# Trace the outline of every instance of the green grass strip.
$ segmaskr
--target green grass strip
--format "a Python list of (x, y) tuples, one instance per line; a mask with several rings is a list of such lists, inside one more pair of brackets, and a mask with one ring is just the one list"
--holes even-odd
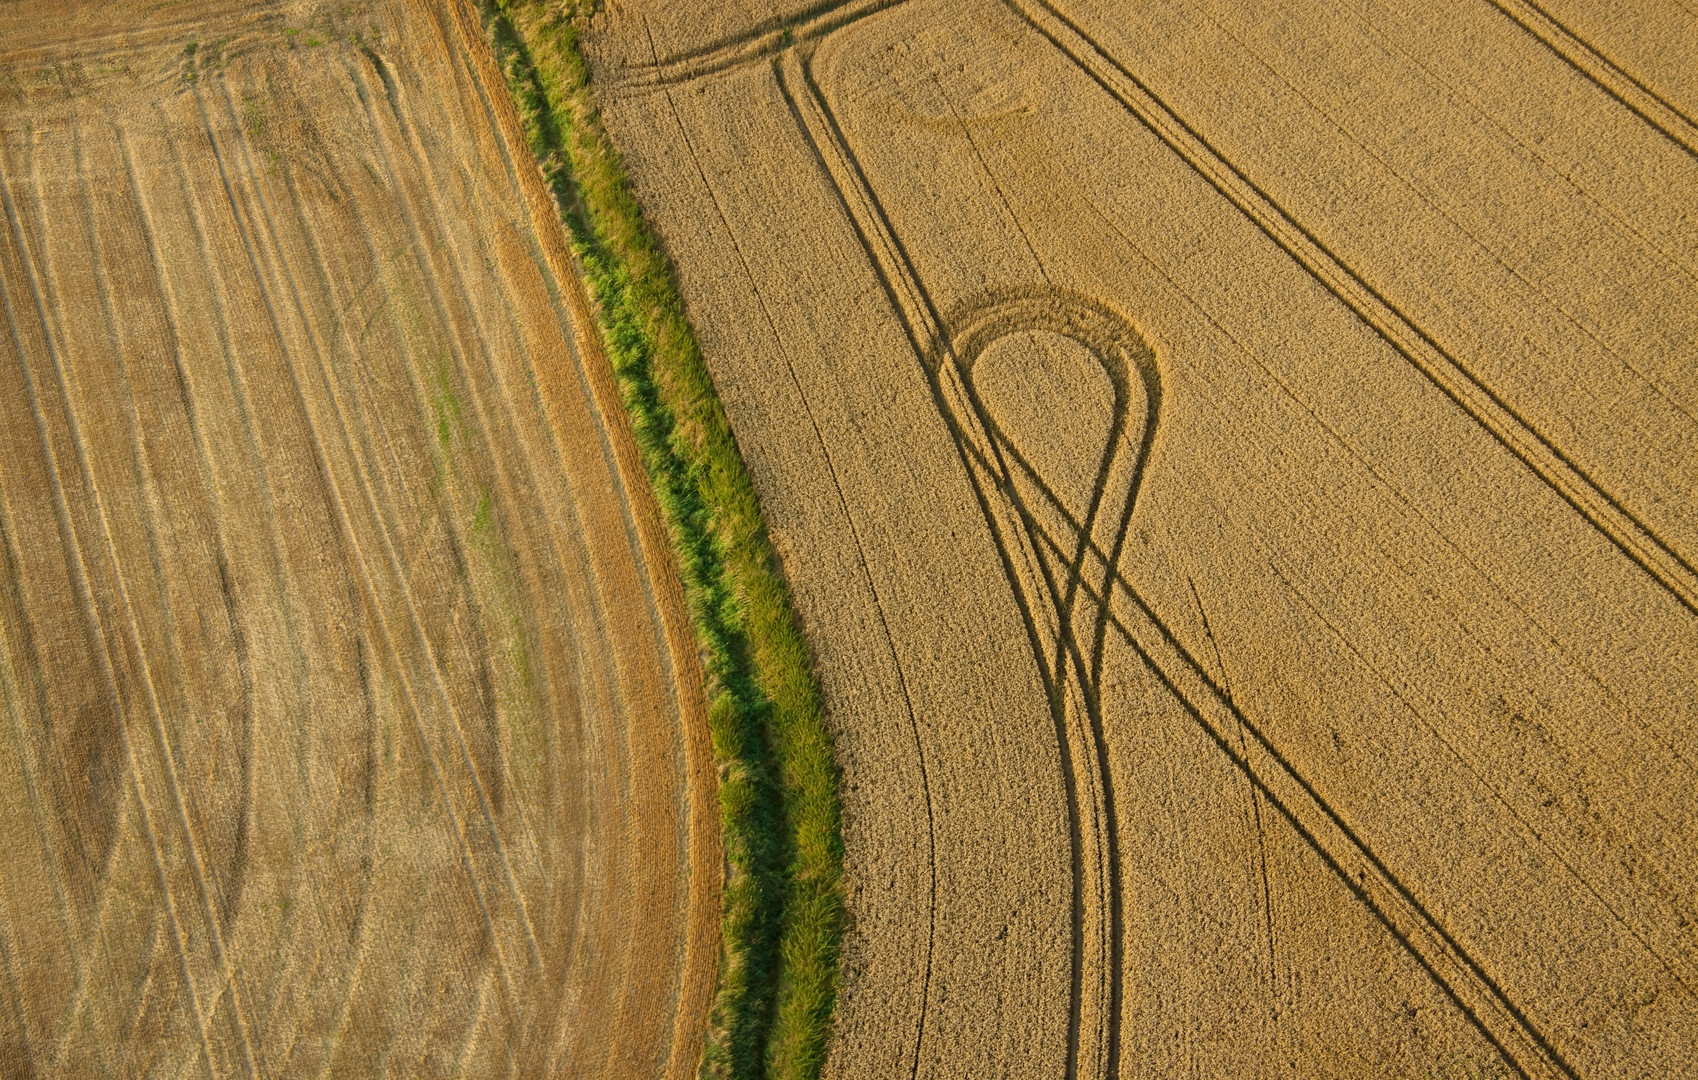
[(676, 553), (691, 619), (705, 658), (712, 744), (718, 765), (721, 820), (728, 870), (723, 902), (721, 966), (701, 1069), (703, 1077), (811, 1079), (820, 1074), (833, 1004), (843, 910), (837, 773), (806, 645), (764, 526), (755, 493), (679, 299), (673, 270), (634, 197), (598, 113), (578, 44), (579, 21), (556, 0), (481, 0), (485, 29), (505, 73), (529, 142), (557, 202), (598, 313), (602, 336)]

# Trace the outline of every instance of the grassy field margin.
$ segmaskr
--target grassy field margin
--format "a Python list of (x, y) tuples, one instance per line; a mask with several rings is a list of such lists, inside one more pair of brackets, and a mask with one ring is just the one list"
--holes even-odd
[(567, 227), (577, 261), (596, 306), (602, 337), (676, 553), (690, 615), (704, 658), (727, 873), (723, 898), (720, 972), (700, 1070), (705, 1077), (812, 1079), (820, 1073), (833, 1003), (843, 910), (837, 773), (806, 646), (746, 471), (679, 300), (672, 269), (629, 189), (621, 162), (601, 123), (578, 44), (581, 12), (556, 0), (477, 0), (486, 34), (496, 52), (530, 144)]

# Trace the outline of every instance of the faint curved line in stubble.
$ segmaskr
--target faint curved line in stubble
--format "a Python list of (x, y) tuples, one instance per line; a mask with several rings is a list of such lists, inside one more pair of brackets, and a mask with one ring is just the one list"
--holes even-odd
[[(367, 728), (367, 758), (366, 823), (359, 892), (354, 914), (352, 957), (346, 962), (345, 985), (338, 999), (324, 1044), (331, 1049), (324, 1056), (320, 1069), (314, 1074), (315, 1080), (322, 1080), (335, 1064), (334, 1051), (341, 1047), (343, 1034), (364, 970), (368, 946), (369, 915), (376, 893), (372, 878), (378, 844), (375, 810), (378, 770), (376, 746), (377, 732), (375, 705), (369, 683), (369, 665), (365, 657), (366, 643), (363, 633), (354, 636), (357, 666)], [(350, 575), (345, 575), (351, 607), (358, 609), (361, 605), (359, 588)], [(293, 1049), (293, 1042), (275, 1067), (276, 1075), (286, 1075), (285, 1067)]]
[[(62, 904), (61, 917), (73, 959), (73, 1007), (67, 1011), (61, 1035), (56, 1040), (62, 1047), (69, 1034), (69, 1023), (86, 988), (92, 957), (88, 955), (87, 943), (77, 934), (69, 916), (67, 885), (52, 846), (51, 834), (40, 820), (39, 806), (32, 806), (32, 816), (37, 817), (48, 865), (53, 869), (55, 892)], [(92, 866), (79, 833), (73, 838), (95, 897), (95, 932), (104, 939), (104, 912), (116, 888), (111, 872), (121, 846), (116, 836), (109, 839), (99, 870)], [(30, 283), (44, 347), (52, 357), (54, 348), (39, 286), (27, 249), (23, 221), (8, 197), (5, 204), (12, 233), (18, 245), (16, 255)], [(25, 378), (27, 392), (38, 415), (41, 407), (27, 370), (28, 354), (9, 289), (0, 288), (0, 303), (4, 304), (8, 326)], [(49, 449), (45, 428), (41, 428), (43, 463), (56, 496), (55, 508), (65, 499), (54, 456)], [(26, 651), (34, 658), (37, 652), (26, 609), (24, 629)], [(110, 816), (109, 829), (116, 831), (121, 823), (121, 808), (115, 808)], [(10, 536), (6, 535), (8, 563), (17, 565)], [(30, 773), (27, 757), (20, 763), (28, 780)], [(44, 709), (46, 702), (39, 689), (37, 695)], [(88, 611), (78, 608), (86, 623)], [(119, 715), (117, 701), (114, 697), (114, 715)], [(0, 175), (0, 185), (7, 182)]]
[[(85, 462), (85, 468), (112, 566), (129, 646), (133, 650), (159, 750), (161, 766), (183, 836), (190, 866), (224, 989), (209, 1002), (209, 1018), (215, 1014), (225, 991), (229, 994), (234, 1025), (249, 1076), (256, 1075), (256, 1065), (245, 1012), (225, 942), (225, 904), (216, 902), (202, 843), (196, 831), (187, 796), (184, 791), (158, 694), (118, 549), (106, 517), (93, 469)], [(99, 255), (91, 192), (85, 182), (77, 184), (84, 201), (84, 238), (93, 257), (90, 264), (108, 341), (120, 341), (106, 267)], [(85, 176), (82, 126), (74, 123), (71, 128), (78, 176)], [(119, 361), (123, 390), (131, 404), (131, 442), (137, 451), (142, 447), (135, 433), (134, 391)], [(243, 758), (243, 787), (246, 800), (253, 777), (250, 762)], [(68, 392), (64, 407), (74, 430), (80, 430)], [(236, 872), (239, 891), (242, 853), (238, 847)], [(163, 600), (167, 622), (173, 619), (168, 602)], [(154, 535), (145, 537), (151, 549), (157, 547)], [(77, 435), (79, 457), (87, 455)], [(251, 736), (251, 716), (243, 728)]]
[[(241, 721), (239, 757), (241, 797), (240, 812), (230, 870), (231, 882), (221, 888), (217, 916), (222, 935), (230, 933), (237, 905), (245, 884), (255, 792), (256, 775), (253, 767), (254, 705), (250, 660), (245, 631), (239, 618), (231, 582), (223, 515), (217, 512), (217, 485), (211, 481), (210, 456), (182, 364), (177, 325), (169, 299), (171, 291), (159, 256), (151, 214), (146, 205), (127, 136), (121, 127), (113, 126), (113, 138), (120, 149), (139, 228), (143, 234), (145, 255), (152, 272), (168, 337), (166, 345), (201, 472), (201, 484), (215, 510), (211, 518), (214, 560), (238, 674)], [(95, 267), (103, 276), (105, 261), (96, 252)], [(137, 452), (143, 448), (137, 439)]]
[[(19, 764), (31, 803), (30, 809), (42, 847), (44, 865), (51, 871), (52, 884), (73, 965), (73, 1003), (82, 1000), (92, 959), (88, 954), (88, 942), (79, 935), (70, 916), (69, 886), (57, 855), (51, 829), (43, 818), (39, 784), (29, 757), (26, 731), (18, 729), (21, 753)], [(121, 845), (116, 838), (108, 843), (99, 868), (92, 866), (79, 832), (70, 836), (84, 870), (90, 891), (95, 894), (94, 933), (104, 942), (104, 920), (107, 903), (115, 892), (112, 870)], [(46, 699), (40, 681), (39, 653), (29, 612), (19, 595), (23, 652), (29, 659), (38, 711), (46, 709)], [(0, 286), (0, 302), (20, 365), (27, 365), (28, 354), (9, 290)], [(16, 590), (18, 554), (14, 533), (6, 524), (7, 511), (0, 509), (0, 550)], [(8, 218), (19, 244), (25, 243), (22, 221), (13, 219), (14, 207), (7, 201)], [(53, 484), (59, 483), (51, 454), (44, 454), (43, 463)], [(16, 254), (35, 288), (33, 273), (27, 266), (28, 253), (20, 248)], [(51, 350), (50, 329), (41, 315), (43, 346)], [(109, 827), (116, 831), (121, 825), (121, 806), (114, 809)], [(7, 710), (15, 724), (19, 719), (14, 709)], [(66, 1024), (77, 1008), (67, 1009)], [(38, 405), (31, 390), (32, 404)]]
[(1533, 0), (1485, 0), (1493, 7), (1628, 110), (1694, 158), (1698, 158), (1698, 123), (1643, 82), (1575, 33)]
[[(316, 465), (326, 489), (327, 496), (344, 534), (344, 539), (364, 581), (371, 613), (386, 637), (386, 643), (412, 717), (445, 805), (445, 810), (458, 840), (465, 871), (477, 900), (480, 914), (493, 942), (498, 940), (487, 899), (475, 868), (475, 863), (463, 825), (449, 800), (445, 777), (418, 710), (413, 683), (403, 675), (405, 666), (381, 612), (376, 585), (353, 530), (351, 521), (339, 487), (330, 472), (324, 448), (315, 430), (311, 439)], [(197, 91), (196, 96), (231, 211), (244, 245), (256, 286), (260, 292), (281, 355), (290, 372), (296, 396), (310, 426), (310, 407), (306, 403), (306, 393), (294, 368), (275, 303), (265, 283), (256, 238), (242, 225), (240, 208), (221, 153), (202, 99)], [(505, 983), (510, 992), (512, 988), (504, 958), (501, 963)], [(408, 605), (415, 632), (420, 631), (409, 599)], [(392, 570), (395, 565), (394, 552), (386, 547)], [(256, 186), (255, 197), (261, 199)], [(361, 473), (362, 482), (368, 479)], [(387, 544), (387, 535), (381, 538)]]
[[(144, 835), (151, 851), (163, 902), (170, 920), (184, 984), (209, 1072), (216, 1070), (204, 1010), (201, 1005), (158, 838), (152, 826), (134, 748), (122, 716), (122, 699), (93, 593), (85, 555), (71, 518), (69, 499), (59, 474), (58, 457), (53, 449), (41, 395), (27, 364), (21, 366), (51, 486), (57, 524), (85, 626), (109, 698), (119, 719), (117, 729), (135, 795)], [(18, 245), (18, 255), (27, 279), (45, 344), (72, 429), (70, 438), (79, 458), (79, 468), (87, 476), (86, 450), (70, 416), (63, 364), (54, 336), (40, 277), (29, 254), (28, 242), (8, 186), (0, 177), (0, 197)], [(72, 1017), (67, 1016), (58, 1040), (60, 1057), (72, 1036)], [(32, 158), (31, 181), (40, 189)]]
[(798, 43), (814, 41), (869, 16), (906, 2), (906, 0), (827, 0), (808, 14), (764, 20), (756, 27), (700, 47), (646, 63), (620, 66), (598, 84), (601, 93), (617, 93), (677, 84), (773, 58)]
[[(236, 974), (223, 944), (230, 933), (245, 880), (256, 779), (252, 761), (254, 720), (252, 683), (245, 635), (236, 611), (230, 580), (222, 516), (214, 513), (213, 528), (215, 562), (238, 670), (241, 704), (239, 758), (241, 798), (236, 836), (228, 870), (231, 881), (223, 881), (218, 866), (208, 866), (202, 856), (178, 782), (174, 764), (168, 764), (167, 774), (187, 842), (208, 925), (231, 998), (233, 1017), (251, 1073), (255, 1063), (244, 1010), (237, 992)], [(159, 289), (158, 296), (169, 339), (168, 349), (205, 485), (211, 490), (209, 457), (181, 365), (176, 323), (167, 300), (169, 292), (159, 258), (150, 214), (143, 200), (128, 140), (122, 129), (113, 124), (112, 135), (122, 154), (129, 186), (148, 259)], [(88, 185), (81, 184), (91, 251), (109, 335), (117, 341), (104, 260), (100, 255)], [(144, 448), (134, 436), (136, 418), (131, 390), (132, 440), (138, 453)], [(171, 753), (162, 729), (162, 753)], [(176, 618), (165, 599), (167, 621)], [(145, 1000), (139, 996), (132, 1008), (140, 1011)], [(149, 517), (156, 517), (157, 510), (148, 499)], [(149, 544), (156, 546), (153, 527), (149, 527)], [(215, 1016), (221, 994), (209, 1006)], [(172, 660), (176, 662), (176, 650), (167, 644)]]
[[(374, 89), (364, 71), (359, 72), (357, 89), (413, 248), (415, 260), (425, 259), (418, 267), (439, 326), (450, 329), (454, 324), (436, 272), (429, 259), (434, 246), (426, 243), (427, 226), (435, 226), (436, 236), (451, 236), (452, 230), (443, 230), (443, 215), (414, 130), (407, 121), (386, 66), (376, 54), (368, 51), (362, 55), (370, 68), (379, 74), (402, 145), (401, 152), (411, 161), (418, 186), (425, 189), (427, 206), (422, 212), (407, 180), (403, 176), (389, 138), (371, 103)], [(485, 371), (494, 377), (487, 341), (456, 258), (453, 254), (443, 257), (454, 292), (463, 298), (466, 315), (476, 328), (474, 348), (469, 351), (451, 329), (446, 334), (449, 355), (458, 371), (469, 372), (473, 365), (467, 356), (475, 354)], [(480, 422), (476, 425), (484, 446), (491, 451), (491, 460), (501, 461), (503, 455), (494, 452), (490, 438), (489, 407), (475, 378), (466, 384)], [(513, 804), (522, 839), (517, 846), (535, 863), (538, 874), (543, 873), (539, 843), (521, 804)], [(436, 522), (457, 565), (466, 565), (466, 556), (458, 533), (446, 516)], [(496, 753), (488, 763), (496, 781), (512, 791), (514, 782), (503, 756)], [(475, 648), (468, 651), (477, 657), (488, 657), (486, 631), (482, 620), (474, 621)], [(456, 716), (466, 766), (482, 786), (475, 757)], [(330, 282), (329, 270), (309, 227), (307, 231), (321, 279)], [(512, 502), (512, 487), (498, 464), (495, 485), (504, 502)], [(407, 366), (408, 376), (416, 399), (422, 403), (426, 396), (412, 365)], [(493, 806), (486, 808), (486, 822), (499, 852), (503, 846), (492, 815)], [(376, 274), (382, 272), (381, 263), (365, 231), (361, 231)], [(358, 343), (344, 323), (340, 329), (351, 355), (358, 354)], [(509, 310), (508, 326), (517, 341), (523, 340)], [(510, 862), (507, 866), (516, 899), (521, 897)], [(432, 569), (439, 583), (451, 591), (464, 591), (443, 581), (439, 570)], [(509, 419), (513, 412), (504, 395), (498, 395)], [(349, 197), (346, 205), (357, 209), (360, 201)], [(285, 183), (295, 192), (293, 178), (285, 176)], [(519, 900), (528, 925), (528, 906)], [(541, 965), (540, 946), (532, 956)], [(332, 178), (346, 195), (348, 189)], [(452, 239), (446, 240), (448, 247), (456, 247)], [(406, 335), (396, 327), (398, 338)], [(615, 680), (614, 696), (620, 693)], [(577, 514), (575, 503), (569, 511)]]
[[(542, 966), (540, 951), (524, 899), (495, 821), (487, 790), (476, 768), (462, 722), (443, 681), (441, 668), (419, 615), (377, 503), (368, 470), (356, 455), (353, 459), (355, 473), (368, 508), (378, 526), (380, 543), (390, 562), (414, 632), (423, 647), (434, 687), (453, 728), (456, 744), (475, 791), (484, 824), (491, 837), (492, 846), (514, 900), (533, 963)], [(308, 318), (299, 284), (283, 250), (271, 202), (265, 194), (263, 182), (257, 182), (250, 187), (280, 272), (290, 291), (289, 295), (308, 333), (342, 438), (353, 451), (345, 408), (326, 367), (323, 347)], [(306, 232), (318, 272), (328, 280), (329, 271), (309, 228)], [(227, 83), (224, 88), (226, 106), (233, 120), (238, 116)], [(340, 492), (326, 467), (325, 474), (340, 499)], [(510, 993), (513, 988), (503, 965), (504, 980)], [(315, 431), (315, 452), (324, 453)], [(250, 154), (246, 142), (242, 143), (244, 156)], [(258, 175), (251, 167), (248, 175)], [(393, 659), (400, 664), (398, 652)], [(492, 939), (496, 936), (491, 924)]]
[[(276, 499), (256, 431), (250, 399), (237, 367), (228, 283), (211, 271), (208, 290), (210, 320), (218, 343), (223, 376), (235, 405), (242, 444), (265, 511), (264, 545), (271, 564), (271, 580), (287, 643), (294, 661), (294, 685), (300, 703), (309, 701), (307, 663), (300, 641), (294, 606), (288, 600), (282, 569), (286, 562), (278, 543), (281, 532)], [(168, 134), (162, 137), (169, 150), (177, 187), (186, 207), (194, 245), (203, 266), (209, 269), (217, 264), (206, 214), (195, 191), (176, 140)], [(358, 588), (344, 566), (343, 575), (358, 610)], [(368, 878), (361, 883), (361, 911), (370, 899), (370, 883)], [(240, 235), (241, 225), (234, 219), (235, 207), (230, 203), (231, 228)], [(161, 110), (161, 130), (169, 131), (171, 125)], [(279, 1023), (277, 1015), (268, 1018), (268, 1027)], [(283, 1069), (283, 1062), (267, 1062), (275, 1069)], [(202, 131), (210, 146), (210, 127)]]
[[(215, 1014), (224, 992), (228, 992), (244, 1062), (250, 1075), (256, 1074), (254, 1054), (233, 968), (225, 944), (227, 905), (215, 899), (213, 886), (217, 878), (209, 872), (203, 842), (197, 835), (188, 799), (184, 791), (155, 682), (125, 578), (123, 564), (104, 512), (93, 472), (88, 470), (89, 482), (112, 564), (119, 600), (124, 613), (125, 632), (135, 656), (171, 801), (184, 838), (187, 859), (200, 900), (212, 947), (220, 968), (224, 989), (209, 1002), (209, 1017)], [(85, 238), (93, 255), (91, 269), (109, 341), (119, 340), (106, 268), (99, 256), (91, 198), (87, 184), (79, 184), (86, 205)], [(81, 160), (83, 142), (80, 125), (72, 125), (73, 139), (79, 175), (87, 175)], [(133, 392), (126, 374), (122, 386), (132, 403), (132, 442), (139, 450), (140, 444), (134, 435)], [(253, 778), (250, 763), (243, 757), (243, 787), (245, 799)], [(238, 846), (236, 866), (237, 890), (241, 881), (242, 853)], [(73, 425), (77, 425), (68, 394), (65, 407)], [(151, 548), (157, 542), (151, 534), (146, 539)], [(166, 620), (173, 618), (166, 601)], [(251, 717), (244, 730), (251, 735)]]
[[(1549, 438), (1445, 350), (1409, 316), (1360, 277), (1149, 89), (1048, 0), (1004, 0), (1012, 11), (1133, 116), (1369, 328), (1633, 563), (1691, 613), (1698, 614), (1698, 569), (1603, 488)], [(1099, 59), (1095, 66), (1063, 40), (1069, 35)]]

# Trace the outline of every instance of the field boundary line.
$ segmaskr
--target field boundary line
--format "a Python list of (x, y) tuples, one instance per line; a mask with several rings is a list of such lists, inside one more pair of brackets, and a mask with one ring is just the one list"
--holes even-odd
[[(621, 400), (636, 450), (664, 519), (708, 685), (708, 726), (719, 771), (719, 806), (724, 858), (720, 968), (699, 1069), (703, 1077), (816, 1077), (824, 1064), (843, 918), (837, 771), (808, 648), (776, 555), (769, 544), (755, 491), (678, 297), (675, 274), (633, 196), (619, 156), (603, 126), (578, 39), (588, 9), (529, 0), (451, 0), (473, 51), (492, 50), (478, 65), (505, 76), (508, 106), (541, 174), (521, 169), (521, 185), (554, 205), (535, 222), (569, 304), (582, 363)], [(692, 1052), (675, 1040), (670, 1073), (694, 1067), (677, 1056)], [(569, 238), (570, 255), (552, 249)]]
[(1571, 30), (1532, 0), (1486, 0), (1492, 6), (1614, 99), (1691, 156), (1698, 159), (1698, 123)]
[[(863, 541), (845, 497), (838, 467), (807, 397), (789, 351), (732, 226), (677, 109), (670, 84), (662, 83), (659, 87), (688, 152), (746, 278), (807, 419), (832, 484), (832, 489), (855, 548), (860, 578), (865, 582), (902, 697), (910, 731), (913, 735), (921, 781), (921, 795), (926, 811), (926, 844), (928, 856), (928, 928), (924, 974), (921, 986), (919, 1032), (923, 1039), (926, 998), (929, 992), (935, 945), (937, 874), (934, 801), (926, 754), (905, 673), (890, 628), (885, 602), (871, 573)], [(783, 86), (779, 55), (772, 58), (775, 75)], [(783, 92), (794, 113), (795, 106), (786, 87)], [(888, 6), (893, 0), (881, 0), (881, 6)], [(916, 1046), (915, 1069), (920, 1056)]]
[[(720, 830), (714, 827), (717, 765), (701, 642), (691, 621), (691, 606), (657, 488), (651, 479), (632, 422), (634, 417), (624, 398), (561, 222), (563, 202), (543, 174), (559, 148), (539, 153), (517, 106), (525, 97), (511, 56), (504, 71), (493, 46), (494, 28), (480, 25), (479, 14), (490, 10), (481, 0), (449, 0), (448, 6), (464, 55), (450, 58), (462, 65), (490, 124), (491, 137), (516, 184), (531, 228), (550, 311), (567, 325), (570, 374), (553, 361), (531, 367), (539, 411), (549, 429), (550, 453), (564, 455), (566, 440), (561, 435), (563, 399), (553, 382), (575, 378), (587, 411), (596, 417), (597, 433), (654, 623), (663, 639), (661, 663), (678, 719), (684, 770), (687, 883), (682, 961), (665, 1078), (679, 1080), (699, 1068), (701, 1020), (710, 1009), (718, 951), (715, 931), (722, 920), (726, 858)], [(559, 1063), (567, 1033), (562, 1027), (544, 1058)], [(531, 90), (546, 97), (533, 64)], [(551, 542), (560, 543), (560, 529), (550, 528)]]
[[(694, 1019), (707, 1011), (715, 953), (712, 930), (723, 885), (724, 855), (717, 829), (712, 829), (714, 755), (707, 729), (701, 654), (690, 625), (684, 587), (673, 567), (669, 538), (635, 438), (624, 419), (627, 412), (595, 331), (590, 306), (559, 227), (560, 207), (545, 185), (515, 106), (515, 96), (486, 40), (471, 4), (450, 0), (448, 5), (462, 54), (449, 56), (477, 94), (491, 138), (516, 185), (534, 243), (526, 253), (537, 260), (550, 312), (568, 326), (567, 363), (555, 358), (544, 360), (522, 344), (540, 419), (547, 429), (548, 453), (563, 461), (568, 441), (562, 436), (564, 397), (555, 385), (575, 380), (587, 412), (595, 417), (596, 432), (654, 626), (660, 636), (660, 662), (668, 696), (679, 717), (686, 798), (683, 810), (688, 878), (673, 1043), (664, 1075), (675, 1080), (693, 1069)], [(542, 1058), (556, 1068), (561, 1060), (569, 1031), (561, 1026)], [(447, 52), (454, 53), (435, 7), (417, 5), (438, 25)], [(562, 530), (551, 521), (547, 525), (550, 541), (561, 551)], [(581, 506), (571, 498), (573, 520), (582, 524)], [(581, 546), (588, 532), (573, 532)], [(622, 684), (609, 690), (610, 697), (622, 692)], [(594, 589), (600, 605), (599, 578)]]
[(1552, 442), (1348, 266), (1166, 105), (1159, 97), (1046, 0), (1005, 0), (1013, 11), (1131, 113), (1405, 359), (1691, 613), (1698, 615), (1698, 570), (1602, 488)]

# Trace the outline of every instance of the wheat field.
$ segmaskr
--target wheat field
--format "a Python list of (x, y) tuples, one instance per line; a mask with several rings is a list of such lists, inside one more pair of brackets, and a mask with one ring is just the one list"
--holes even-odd
[(661, 240), (766, 511), (814, 648), (842, 771), (848, 929), (827, 1077), (1399, 1076), (1663, 1077), (1698, 1071), (1698, 573), (1698, 16), (1682, 1), (1153, 0), (859, 0), (847, 3), (626, 1), (597, 13), (584, 37), (605, 119)]

